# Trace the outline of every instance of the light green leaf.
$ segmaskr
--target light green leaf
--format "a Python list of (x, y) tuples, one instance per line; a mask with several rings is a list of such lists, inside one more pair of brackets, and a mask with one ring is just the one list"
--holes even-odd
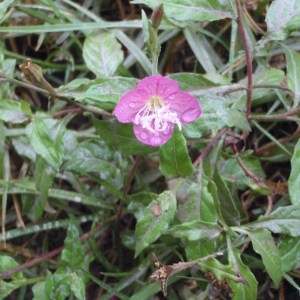
[(3, 20), (2, 20), (5, 14), (6, 13), (9, 6), (10, 5), (15, 1), (13, 0), (4, 0), (4, 2), (3, 0), (1, 4), (0, 2), (0, 24), (1, 24)]
[(300, 203), (300, 195), (299, 191), (300, 183), (300, 139), (299, 139), (295, 146), (293, 155), (291, 161), (291, 169), (290, 176), (288, 180), (288, 188), (291, 201), (292, 204), (295, 204)]
[(275, 233), (287, 234), (296, 237), (300, 236), (300, 201), (297, 204), (284, 207), (279, 207), (273, 212), (268, 216), (262, 216), (258, 218), (258, 220), (248, 225), (251, 228), (266, 228)]
[(144, 214), (138, 221), (136, 227), (135, 235), (136, 241), (136, 248), (135, 257), (139, 255), (141, 251), (154, 242), (167, 230), (171, 221), (173, 220), (176, 209), (176, 198), (171, 192), (167, 191), (158, 196), (156, 200), (152, 201), (149, 206), (145, 209)]
[(202, 239), (214, 239), (219, 236), (222, 231), (222, 228), (218, 225), (219, 224), (200, 221), (195, 220), (195, 221), (188, 222), (180, 225), (176, 225), (170, 228), (167, 232), (168, 233), (177, 238), (185, 238), (191, 241), (194, 241)]
[(281, 279), (283, 275), (281, 263), (280, 254), (276, 246), (273, 238), (269, 230), (261, 228), (259, 229), (248, 231), (248, 234), (251, 240), (254, 251), (261, 255), (263, 263), (269, 275), (273, 281), (276, 288), (278, 288)]
[[(3, 273), (18, 266), (19, 265), (17, 261), (12, 257), (4, 254), (1, 254), (0, 257), (0, 273)], [(11, 276), (11, 280), (12, 278), (14, 280), (23, 278), (23, 272), (19, 272)]]
[(116, 71), (118, 67), (123, 60), (124, 55), (120, 45), (112, 32), (102, 32), (96, 33), (89, 35), (86, 39), (84, 43), (83, 50), (83, 57), (88, 68), (99, 77), (109, 77), (113, 75)]
[(83, 267), (84, 263), (84, 254), (80, 239), (79, 238), (79, 232), (75, 224), (71, 223), (68, 228), (67, 232), (67, 236), (64, 243), (65, 243), (65, 247), (61, 255), (61, 261), (66, 264), (74, 271)]
[[(4, 121), (5, 122), (9, 122), (14, 124), (23, 123), (28, 120), (27, 112), (31, 109), (29, 104), (25, 102), (23, 103), (7, 99), (7, 100), (2, 99), (0, 102), (0, 119)], [(25, 106), (26, 107), (27, 107), (26, 111), (24, 111)]]
[(183, 177), (191, 175), (193, 171), (193, 167), (187, 148), (186, 141), (179, 129), (175, 126), (173, 134), (170, 140), (166, 143), (160, 147), (160, 169), (163, 175), (167, 177), (179, 176)]
[(27, 126), (27, 135), (29, 136), (31, 145), (34, 148), (35, 152), (45, 159), (49, 165), (51, 165), (57, 172), (63, 160), (63, 140), (62, 140), (65, 129), (64, 127), (57, 126), (52, 122), (39, 118), (34, 118), (32, 122)]
[(269, 35), (271, 34), (273, 40), (283, 40), (288, 37), (291, 32), (299, 30), (300, 26), (300, 2), (297, 0), (274, 0), (271, 4), (267, 11), (266, 17), (265, 22), (266, 20)]

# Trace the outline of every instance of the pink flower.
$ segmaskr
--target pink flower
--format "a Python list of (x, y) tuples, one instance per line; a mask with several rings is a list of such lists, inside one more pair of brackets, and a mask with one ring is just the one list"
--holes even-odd
[(139, 82), (134, 90), (132, 90), (123, 95), (120, 101), (115, 108), (114, 113), (118, 120), (123, 123), (133, 122), (134, 133), (138, 140), (143, 143), (152, 146), (159, 146), (165, 143), (171, 138), (175, 123), (181, 131), (182, 124), (190, 123), (200, 116), (201, 110), (198, 100), (188, 93), (179, 89), (177, 82), (161, 75), (146, 77)]

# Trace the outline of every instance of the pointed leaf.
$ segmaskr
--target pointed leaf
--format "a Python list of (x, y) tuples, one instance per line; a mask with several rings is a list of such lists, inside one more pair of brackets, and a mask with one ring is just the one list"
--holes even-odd
[(193, 166), (190, 157), (188, 153), (185, 139), (179, 129), (175, 126), (173, 135), (169, 141), (165, 144), (160, 147), (160, 169), (164, 176), (168, 177), (179, 176), (183, 177), (191, 175), (193, 171)]
[(138, 221), (136, 227), (135, 235), (136, 241), (136, 249), (135, 256), (139, 255), (141, 251), (154, 242), (168, 229), (169, 223), (173, 220), (176, 209), (176, 198), (171, 192), (167, 191), (158, 196), (156, 200), (152, 201), (150, 205), (145, 209), (144, 214)]
[(263, 263), (269, 275), (272, 279), (277, 289), (280, 281), (283, 275), (282, 271), (280, 255), (270, 231), (262, 228), (263, 229), (259, 229), (248, 231), (248, 234), (251, 240), (254, 249), (257, 253), (261, 255)]
[(230, 264), (236, 268), (238, 269), (236, 270), (242, 277), (246, 282), (246, 283), (242, 282), (238, 282), (234, 280), (230, 280), (228, 285), (232, 288), (233, 292), (233, 296), (232, 300), (250, 300), (257, 299), (257, 285), (258, 285), (257, 281), (255, 277), (248, 266), (243, 263), (240, 256), (239, 250), (235, 249), (231, 250), (233, 251), (229, 251), (229, 255), (228, 256)]
[(99, 33), (91, 34), (86, 38), (83, 49), (83, 57), (88, 68), (99, 77), (108, 77), (114, 75), (119, 65), (123, 60), (123, 51), (121, 50), (121, 46), (114, 36), (114, 34), (110, 32), (101, 32)]
[(62, 252), (61, 258), (62, 262), (63, 262), (73, 270), (79, 269), (83, 267), (84, 263), (84, 254), (80, 239), (79, 238), (79, 232), (75, 224), (71, 223), (68, 228), (67, 232), (67, 236), (65, 240), (65, 247), (63, 251)]
[(286, 234), (296, 237), (300, 236), (300, 201), (297, 204), (289, 206), (283, 207), (279, 207), (273, 212), (268, 216), (262, 216), (256, 221), (248, 225), (251, 228), (266, 228), (275, 233), (279, 233)]

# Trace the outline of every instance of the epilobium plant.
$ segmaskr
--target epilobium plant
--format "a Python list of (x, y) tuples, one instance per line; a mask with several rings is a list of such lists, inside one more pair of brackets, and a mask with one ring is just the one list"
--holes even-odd
[(123, 123), (128, 123), (132, 121), (135, 135), (140, 142), (153, 146), (159, 146), (167, 142), (172, 135), (175, 123), (181, 131), (182, 124), (190, 123), (199, 117), (201, 113), (201, 109), (198, 100), (188, 93), (179, 89), (177, 82), (161, 75), (156, 75), (143, 78), (138, 84), (135, 89), (130, 91), (123, 95), (116, 107), (114, 113), (119, 121)]

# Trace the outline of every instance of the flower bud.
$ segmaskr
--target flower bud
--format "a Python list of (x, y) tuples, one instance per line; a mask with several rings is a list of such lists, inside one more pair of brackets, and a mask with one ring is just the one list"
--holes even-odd
[(152, 13), (151, 18), (151, 22), (152, 26), (157, 30), (162, 20), (164, 12), (163, 5), (163, 4), (158, 5), (160, 6), (155, 7)]
[(48, 91), (50, 95), (55, 97), (56, 96), (56, 92), (52, 86), (50, 84), (44, 77), (42, 68), (38, 65), (33, 63), (30, 59), (26, 59), (28, 60), (19, 66), (21, 70), (25, 76), (28, 81), (33, 84)]

